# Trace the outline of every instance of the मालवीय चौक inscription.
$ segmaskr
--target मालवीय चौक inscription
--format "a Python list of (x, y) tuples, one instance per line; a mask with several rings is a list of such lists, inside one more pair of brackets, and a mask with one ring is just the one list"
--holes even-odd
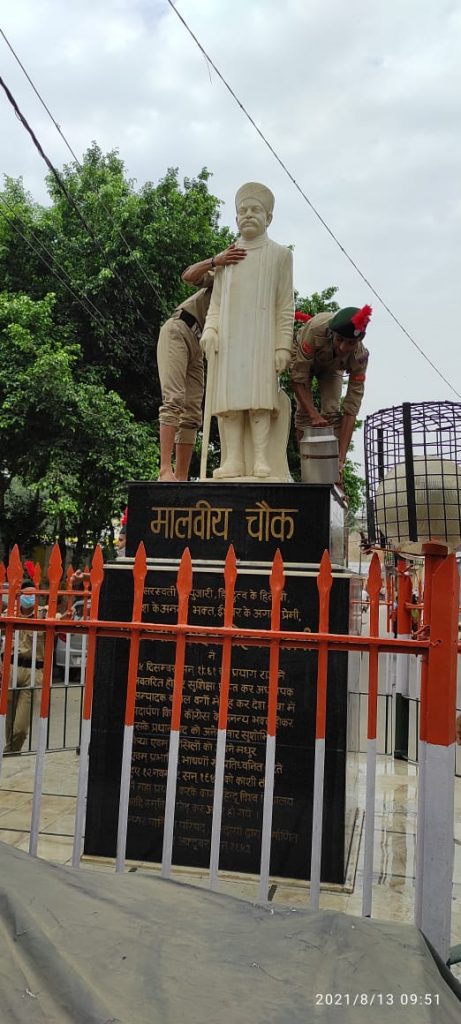
[[(225, 507), (213, 507), (208, 501), (197, 501), (196, 506), (175, 508), (171, 507), (151, 507), (156, 516), (151, 520), (150, 527), (152, 534), (171, 540), (190, 540), (194, 538), (204, 539), (221, 538), (227, 541), (229, 534), (229, 518), (234, 509)], [(261, 541), (277, 540), (282, 541), (290, 540), (293, 536), (295, 528), (295, 519), (298, 509), (272, 509), (266, 501), (256, 502), (256, 507), (244, 509), (248, 535), (253, 539)]]

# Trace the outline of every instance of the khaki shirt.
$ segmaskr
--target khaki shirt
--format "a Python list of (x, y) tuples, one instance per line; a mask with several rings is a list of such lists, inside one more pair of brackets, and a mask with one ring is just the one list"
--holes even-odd
[[(32, 655), (33, 633), (25, 630), (20, 630), (19, 634), (18, 649), (18, 654), (21, 659), (27, 660), (32, 662)], [(40, 668), (39, 663), (43, 663), (44, 657), (44, 632), (37, 631), (36, 659), (36, 663)]]
[[(45, 635), (44, 631), (30, 631), (24, 628), (19, 631), (18, 648), (18, 656), (22, 659), (32, 662), (33, 646), (33, 636), (35, 632), (37, 636), (36, 653), (36, 661), (37, 667), (42, 667), (39, 663), (43, 664), (44, 658)], [(27, 617), (21, 617), (16, 620), (26, 623)], [(2, 613), (2, 617), (7, 614), (6, 611)], [(14, 635), (18, 632), (15, 630)]]
[(185, 310), (195, 318), (202, 332), (209, 306), (214, 279), (214, 273), (206, 271), (201, 282), (201, 288), (189, 297), (184, 300), (176, 309), (173, 314), (173, 317), (177, 318), (182, 310)]
[(363, 399), (369, 353), (361, 341), (357, 342), (354, 351), (348, 354), (336, 354), (333, 345), (334, 334), (328, 327), (334, 313), (320, 313), (315, 316), (299, 330), (295, 344), (295, 352), (291, 366), (291, 378), (294, 383), (305, 384), (314, 377), (320, 379), (331, 374), (340, 372), (349, 374), (348, 385), (342, 408), (343, 413), (357, 416)]

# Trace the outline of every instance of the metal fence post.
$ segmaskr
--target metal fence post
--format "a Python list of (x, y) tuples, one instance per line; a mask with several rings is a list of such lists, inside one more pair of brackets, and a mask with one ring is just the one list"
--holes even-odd
[[(395, 702), (395, 727), (394, 758), (408, 760), (409, 724), (409, 690), (410, 654), (396, 654)], [(412, 590), (412, 580), (407, 574), (407, 562), (403, 559), (399, 559), (397, 566), (397, 609), (395, 635), (406, 639), (411, 639), (411, 615), (406, 606), (411, 602)]]
[(417, 847), (417, 923), (445, 962), (448, 958), (450, 943), (454, 841), (454, 792), (456, 691), (458, 631), (459, 578), (455, 555), (450, 555), (433, 571), (430, 616), (430, 642), (427, 661), (427, 671), (421, 709), (421, 739), (425, 741), (423, 783), (418, 818)]

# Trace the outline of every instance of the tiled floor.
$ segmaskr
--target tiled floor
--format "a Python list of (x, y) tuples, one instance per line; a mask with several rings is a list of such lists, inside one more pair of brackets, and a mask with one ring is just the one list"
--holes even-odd
[[(413, 921), (417, 795), (417, 770), (414, 766), (379, 755), (377, 771), (374, 866), (373, 917), (407, 921)], [(73, 751), (47, 754), (40, 821), (39, 856), (61, 864), (69, 864), (72, 852), (76, 790), (79, 759)], [(35, 765), (34, 754), (5, 758), (0, 786), (0, 839), (24, 850), (28, 849)], [(351, 893), (321, 890), (321, 909), (336, 909), (355, 914), (361, 914), (363, 855), (363, 835), (356, 834), (357, 853), (349, 873), (354, 883)], [(455, 785), (456, 814), (455, 819), (455, 854), (452, 915), (452, 944), (461, 943), (461, 780), (457, 779)], [(308, 904), (307, 887), (301, 883), (291, 884), (281, 882), (272, 887), (273, 902), (301, 906)], [(256, 881), (248, 878), (224, 876), (220, 882), (220, 890), (253, 901), (256, 895)], [(200, 885), (207, 885), (207, 874), (183, 870), (174, 874), (178, 879)], [(361, 755), (359, 773), (359, 802), (364, 807), (365, 759)], [(106, 861), (84, 861), (81, 866), (113, 871), (113, 864)], [(453, 970), (461, 978), (461, 970), (459, 966)]]

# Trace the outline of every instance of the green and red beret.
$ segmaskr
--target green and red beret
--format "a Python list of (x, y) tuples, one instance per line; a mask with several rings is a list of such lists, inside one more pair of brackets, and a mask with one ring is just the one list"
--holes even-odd
[(365, 333), (372, 313), (372, 309), (368, 304), (360, 309), (356, 307), (347, 307), (340, 310), (333, 316), (328, 325), (331, 330), (347, 339), (354, 340), (359, 340)]

